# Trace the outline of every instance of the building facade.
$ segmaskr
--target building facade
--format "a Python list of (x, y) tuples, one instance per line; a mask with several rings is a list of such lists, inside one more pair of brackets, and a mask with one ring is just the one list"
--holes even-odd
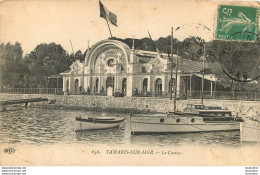
[[(130, 97), (134, 95), (153, 96), (169, 96), (171, 84), (171, 62), (168, 58), (167, 54), (160, 55), (159, 53), (155, 52), (131, 49), (129, 46), (122, 42), (117, 40), (107, 39), (109, 40), (103, 40), (95, 44), (87, 53), (84, 62), (76, 61), (70, 66), (70, 70), (59, 74), (63, 76), (63, 91), (73, 94), (97, 94), (109, 96), (117, 95)], [(202, 69), (202, 64), (200, 63), (185, 59), (180, 59), (177, 77), (177, 95), (180, 97), (187, 96), (192, 90), (201, 91), (201, 74), (199, 77), (199, 73)], [(212, 90), (214, 80), (205, 80), (204, 88)], [(176, 67), (173, 67), (172, 74), (172, 82), (175, 83), (175, 77)], [(173, 55), (174, 63), (178, 55)], [(171, 92), (174, 93), (174, 87)]]

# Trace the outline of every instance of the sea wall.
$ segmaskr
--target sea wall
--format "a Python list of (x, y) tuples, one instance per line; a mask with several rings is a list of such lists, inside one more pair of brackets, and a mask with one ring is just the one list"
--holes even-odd
[[(67, 109), (81, 109), (103, 111), (129, 112), (132, 110), (139, 112), (145, 112), (149, 111), (154, 112), (164, 112), (173, 111), (174, 105), (174, 101), (167, 98), (140, 97), (114, 97), (98, 96), (76, 95), (58, 95), (36, 94), (8, 94), (0, 93), (0, 101), (9, 100), (23, 99), (32, 98), (37, 98), (41, 97), (50, 99), (48, 102), (42, 102), (32, 103), (28, 105), (31, 107), (54, 108)], [(220, 106), (232, 110), (234, 114), (236, 113), (249, 115), (251, 116), (258, 115), (260, 110), (260, 101), (241, 101), (219, 100), (208, 100), (204, 100), (204, 104), (208, 106)], [(202, 100), (177, 100), (177, 109), (181, 110), (188, 104), (200, 104)]]

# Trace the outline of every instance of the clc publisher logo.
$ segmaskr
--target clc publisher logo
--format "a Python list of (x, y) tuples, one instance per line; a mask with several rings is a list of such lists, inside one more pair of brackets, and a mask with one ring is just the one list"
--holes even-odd
[(4, 153), (10, 154), (15, 153), (16, 150), (14, 148), (8, 147), (9, 148), (4, 148), (3, 152), (4, 150)]

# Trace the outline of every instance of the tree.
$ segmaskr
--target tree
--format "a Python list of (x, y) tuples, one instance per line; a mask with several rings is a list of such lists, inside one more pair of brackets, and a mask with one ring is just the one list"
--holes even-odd
[(75, 54), (75, 60), (78, 60), (82, 62), (85, 60), (85, 56), (86, 52), (84, 53), (81, 52), (81, 50), (78, 50)]
[(1, 86), (5, 87), (16, 88), (21, 87), (25, 87), (27, 86), (26, 77), (28, 75), (29, 71), (26, 66), (22, 56), (23, 56), (23, 51), (21, 45), (17, 41), (14, 45), (9, 43), (5, 44), (1, 42), (0, 49), (0, 78)]
[(61, 45), (54, 43), (47, 44), (45, 43), (41, 43), (43, 44), (39, 44), (26, 58), (26, 61), (30, 70), (30, 86), (33, 87), (46, 87), (48, 83), (47, 78), (48, 76), (58, 74), (64, 71), (69, 69), (71, 62), (68, 55)]

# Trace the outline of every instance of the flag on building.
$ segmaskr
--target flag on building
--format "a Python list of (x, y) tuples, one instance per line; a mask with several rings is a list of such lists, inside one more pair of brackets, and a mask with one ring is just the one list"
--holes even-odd
[(117, 17), (114, 13), (110, 12), (99, 0), (100, 12), (100, 17), (105, 19), (114, 25), (117, 26)]

